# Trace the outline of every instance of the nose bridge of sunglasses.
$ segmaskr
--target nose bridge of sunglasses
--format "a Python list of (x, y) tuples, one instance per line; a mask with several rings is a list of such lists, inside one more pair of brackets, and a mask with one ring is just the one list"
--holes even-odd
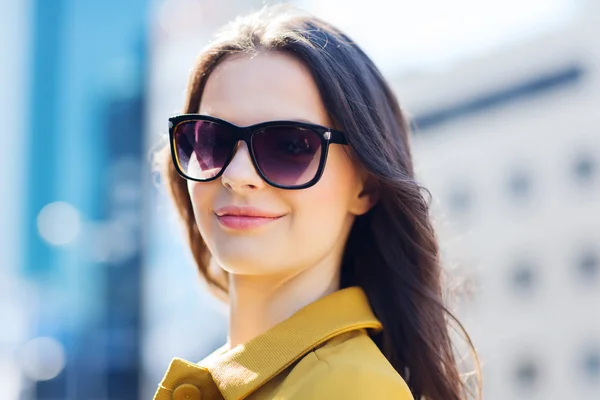
[(255, 167), (250, 154), (250, 151), (247, 144), (244, 140), (238, 140), (234, 147), (232, 156), (228, 166), (226, 169), (230, 169), (232, 165), (236, 166), (241, 162), (243, 163), (243, 167), (247, 168), (251, 167), (255, 173)]

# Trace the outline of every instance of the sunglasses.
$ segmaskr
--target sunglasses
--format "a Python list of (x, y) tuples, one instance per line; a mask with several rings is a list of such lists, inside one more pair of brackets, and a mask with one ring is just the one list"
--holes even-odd
[(323, 126), (295, 121), (270, 121), (244, 127), (240, 127), (226, 121), (214, 117), (196, 114), (186, 114), (169, 117), (169, 130), (172, 158), (177, 171), (183, 178), (194, 181), (207, 182), (219, 178), (232, 159), (239, 141), (244, 141), (247, 145), (252, 162), (257, 172), (265, 182), (272, 186), (283, 189), (302, 189), (315, 185), (322, 176), (330, 143), (347, 144), (343, 133)]

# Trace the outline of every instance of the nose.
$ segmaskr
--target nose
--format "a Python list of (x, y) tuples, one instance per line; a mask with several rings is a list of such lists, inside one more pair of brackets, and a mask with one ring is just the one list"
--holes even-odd
[(254, 166), (247, 146), (245, 142), (240, 141), (237, 146), (236, 150), (232, 159), (226, 168), (221, 177), (222, 184), (228, 189), (235, 191), (239, 191), (256, 190), (262, 188), (266, 184), (259, 175)]

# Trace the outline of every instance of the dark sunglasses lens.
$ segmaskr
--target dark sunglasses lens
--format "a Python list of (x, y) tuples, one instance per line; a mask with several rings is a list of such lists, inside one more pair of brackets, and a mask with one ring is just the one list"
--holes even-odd
[(182, 172), (187, 176), (194, 179), (205, 180), (213, 178), (219, 174), (231, 153), (235, 143), (230, 132), (226, 127), (210, 121), (185, 121), (176, 125), (174, 132), (174, 144), (177, 157), (177, 162)]
[(309, 129), (297, 127), (273, 126), (256, 132), (252, 144), (258, 166), (267, 179), (276, 184), (289, 187), (300, 186), (309, 182), (315, 177), (319, 168), (322, 150), (321, 139), (318, 133)]

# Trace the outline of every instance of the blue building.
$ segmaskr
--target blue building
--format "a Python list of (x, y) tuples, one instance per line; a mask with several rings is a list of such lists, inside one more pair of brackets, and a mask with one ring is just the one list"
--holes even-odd
[(0, 150), (4, 195), (0, 217), (6, 222), (1, 229), (3, 280), (25, 288), (2, 294), (14, 312), (20, 298), (28, 298), (22, 313), (13, 312), (6, 323), (14, 327), (16, 314), (23, 328), (13, 335), (0, 334), (0, 342), (17, 351), (0, 353), (0, 361), (5, 366), (17, 366), (20, 372), (9, 377), (12, 390), (8, 398), (33, 399), (81, 399), (85, 398), (128, 399), (138, 398), (140, 389), (140, 344), (143, 196), (146, 161), (144, 135), (145, 89), (149, 0), (119, 1), (33, 0), (29, 2), (8, 2), (0, 18), (4, 37), (10, 38), (0, 49), (6, 62), (0, 74), (8, 89), (2, 102), (9, 129), (1, 134), (6, 143)]

